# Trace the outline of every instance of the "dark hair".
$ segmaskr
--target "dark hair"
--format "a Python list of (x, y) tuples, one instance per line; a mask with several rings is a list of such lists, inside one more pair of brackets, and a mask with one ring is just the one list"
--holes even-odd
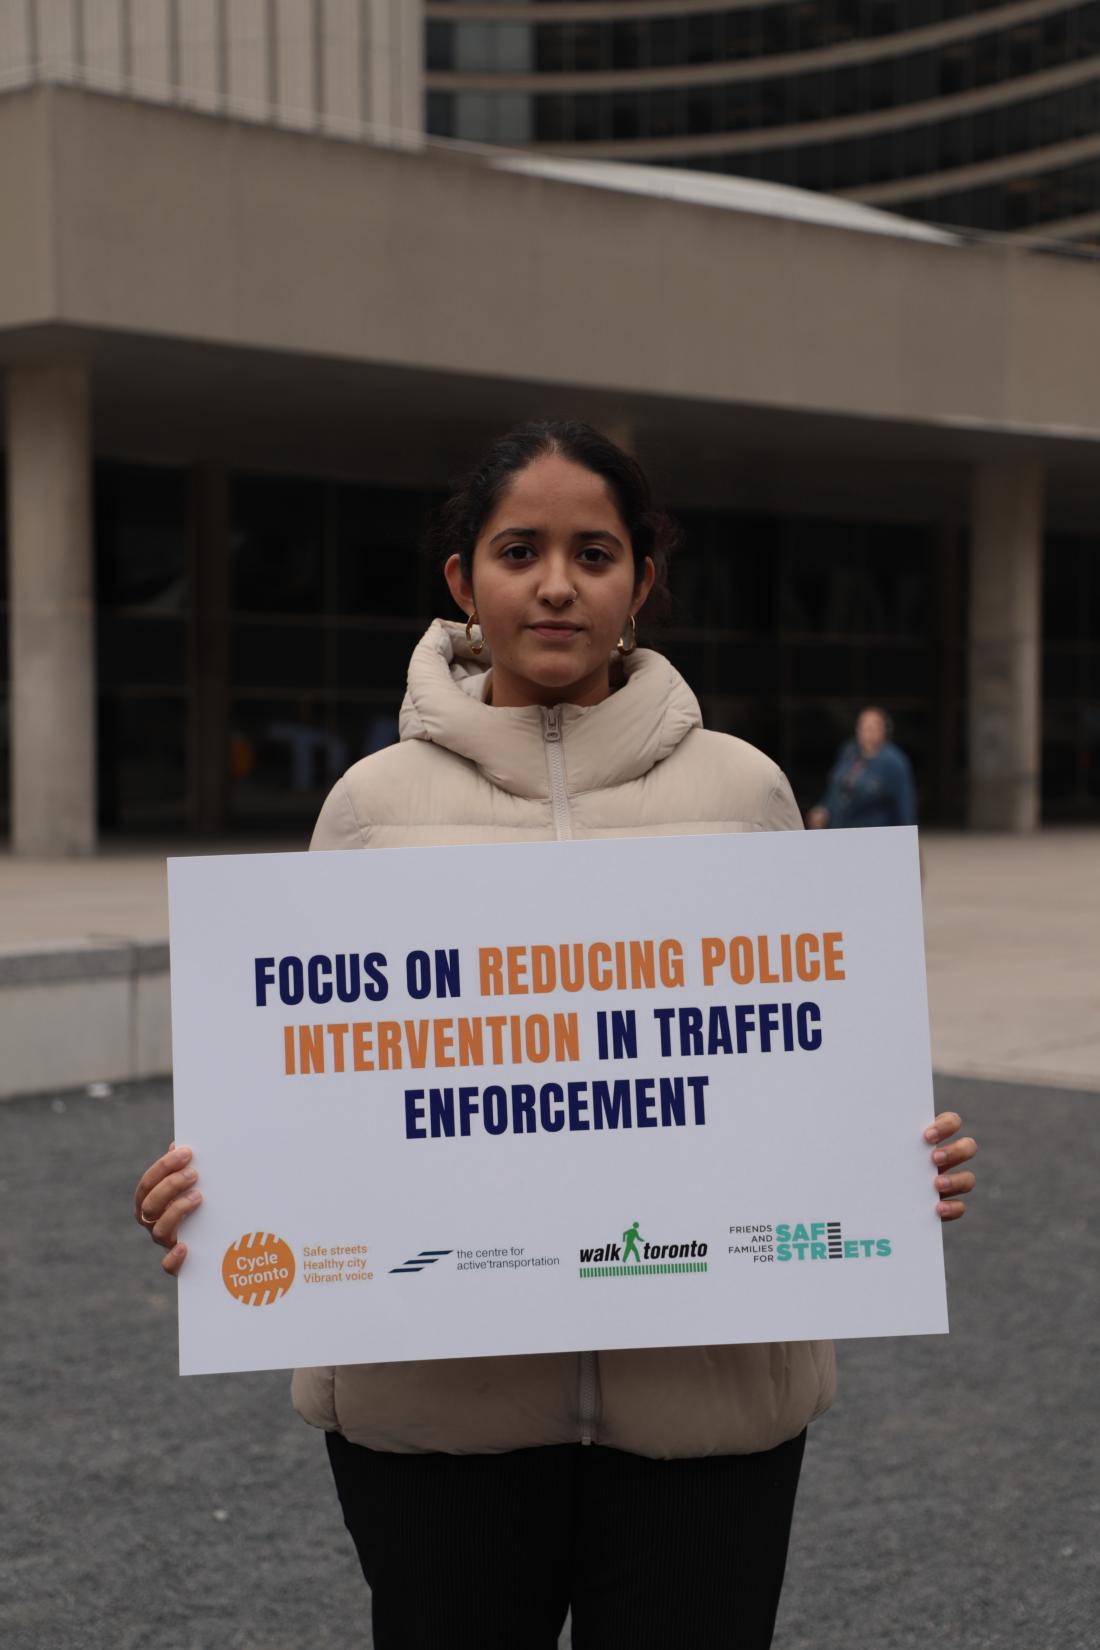
[(457, 552), (464, 576), (470, 579), (476, 542), (484, 523), (514, 477), (543, 456), (559, 455), (601, 477), (610, 489), (631, 540), (637, 578), (641, 578), (647, 556), (653, 563), (656, 577), (647, 606), (663, 612), (668, 604), (667, 564), (680, 539), (679, 528), (670, 516), (654, 508), (648, 479), (636, 459), (590, 425), (579, 421), (538, 420), (529, 422), (494, 440), (478, 465), (453, 483), (451, 495), (430, 519), (426, 548), (441, 561)]

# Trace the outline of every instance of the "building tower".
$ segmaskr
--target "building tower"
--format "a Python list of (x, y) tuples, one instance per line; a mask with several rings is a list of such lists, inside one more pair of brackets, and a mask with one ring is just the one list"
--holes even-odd
[(726, 0), (543, 0), (539, 3), (430, 0), (426, 7), (426, 125), (432, 134), (473, 141), (528, 146), (556, 155), (633, 161), (731, 174), (838, 194), (939, 225), (1032, 237), (1095, 240), (1100, 236), (1100, 3), (1027, 0)]

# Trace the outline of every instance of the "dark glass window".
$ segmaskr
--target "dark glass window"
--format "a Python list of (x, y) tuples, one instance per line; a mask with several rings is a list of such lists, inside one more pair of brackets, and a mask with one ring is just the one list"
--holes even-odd
[[(944, 21), (1003, 8), (1004, 0), (905, 0), (790, 0), (785, 4), (705, 11), (648, 19), (542, 22), (532, 26), (535, 65), (543, 72), (571, 73), (636, 68), (673, 68), (822, 50), (856, 40), (887, 39)], [(1096, 5), (1077, 6), (1005, 31), (993, 15), (983, 33), (947, 48), (955, 72), (970, 76), (1024, 74), (1095, 48), (1100, 27)], [(429, 73), (459, 68), (459, 43), (470, 24), (430, 21), (426, 46)], [(485, 38), (481, 54), (487, 65), (505, 67), (492, 48), (492, 31), (513, 30), (518, 26), (502, 17), (499, 23), (475, 25)]]
[(1044, 816), (1052, 820), (1095, 817), (1100, 806), (1100, 538), (1056, 533), (1047, 537), (1044, 549), (1043, 616), (1043, 734), (1042, 785)]
[(10, 739), (10, 686), (8, 652), (9, 616), (7, 602), (8, 571), (6, 470), (4, 464), (0, 464), (0, 634), (0, 730), (0, 830), (8, 830), (10, 811), (9, 797)]
[(232, 513), (233, 598), (236, 609), (248, 612), (319, 612), (324, 602), (322, 563), (323, 515), (323, 488), (318, 482), (249, 477), (237, 479), (233, 488)]
[(101, 606), (182, 613), (186, 604), (186, 537), (187, 503), (186, 478), (182, 472), (162, 468), (97, 464), (94, 479), (94, 529), (96, 596)]
[(106, 830), (167, 831), (183, 828), (187, 815), (188, 640), (192, 615), (188, 538), (189, 511), (187, 479), (183, 472), (156, 467), (102, 463), (95, 466), (93, 478), (93, 539), (96, 597), (98, 798), (101, 827)]

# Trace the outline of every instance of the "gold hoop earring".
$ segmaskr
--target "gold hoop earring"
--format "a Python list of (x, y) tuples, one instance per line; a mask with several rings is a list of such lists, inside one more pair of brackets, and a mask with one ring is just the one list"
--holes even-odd
[(480, 655), (486, 645), (482, 634), (475, 643), (472, 634), (473, 625), (478, 622), (476, 608), (469, 615), (465, 631), (467, 641), (473, 654)]
[(632, 613), (629, 617), (629, 640), (625, 639), (624, 635), (621, 635), (616, 645), (619, 653), (626, 656), (632, 653), (637, 646), (636, 623)]

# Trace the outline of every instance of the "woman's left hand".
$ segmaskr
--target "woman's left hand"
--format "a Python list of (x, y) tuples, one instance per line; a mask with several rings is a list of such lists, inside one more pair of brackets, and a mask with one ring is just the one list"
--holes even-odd
[(970, 1137), (952, 1140), (962, 1126), (959, 1114), (943, 1111), (924, 1132), (924, 1139), (933, 1146), (932, 1160), (936, 1170), (934, 1185), (940, 1196), (936, 1211), (943, 1222), (960, 1218), (966, 1213), (966, 1205), (960, 1200), (972, 1190), (976, 1182), (975, 1174), (968, 1169), (959, 1170), (957, 1166), (973, 1158), (977, 1150), (976, 1142)]

